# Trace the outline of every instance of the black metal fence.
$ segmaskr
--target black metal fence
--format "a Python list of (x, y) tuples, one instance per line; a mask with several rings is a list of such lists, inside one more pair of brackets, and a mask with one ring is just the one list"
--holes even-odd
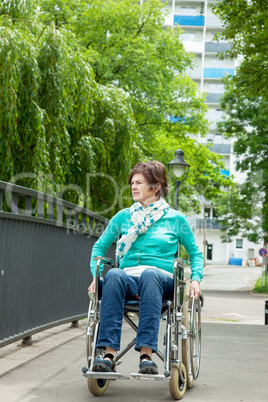
[[(67, 322), (73, 322), (86, 316), (88, 304), (87, 288), (92, 279), (89, 267), (89, 263), (92, 246), (107, 226), (107, 220), (87, 210), (76, 205), (40, 192), (0, 181), (0, 347), (21, 339), (26, 338), (42, 330)], [(107, 254), (113, 259), (115, 249), (114, 244)]]

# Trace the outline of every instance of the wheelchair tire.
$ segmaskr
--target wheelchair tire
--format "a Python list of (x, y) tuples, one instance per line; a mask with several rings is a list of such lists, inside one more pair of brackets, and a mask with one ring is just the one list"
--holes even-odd
[(191, 300), (191, 306), (190, 329), (190, 341), (191, 359), (192, 371), (194, 379), (198, 378), (200, 368), (201, 350), (201, 308), (200, 297), (197, 301)]
[[(88, 388), (92, 395), (96, 396), (100, 396), (104, 394), (107, 389), (109, 384), (109, 380), (88, 378), (87, 381)], [(92, 335), (87, 335), (86, 338), (86, 347), (87, 357), (88, 367), (90, 367), (92, 355), (92, 344), (94, 340), (94, 336)], [(96, 328), (96, 326), (94, 325), (93, 329), (95, 334)], [(97, 332), (98, 330), (98, 323), (97, 325)], [(95, 356), (93, 356), (94, 360)]]
[(186, 369), (183, 363), (181, 363), (181, 368), (182, 374), (184, 378), (182, 379), (180, 375), (179, 366), (176, 362), (172, 365), (169, 384), (169, 389), (171, 397), (175, 400), (179, 400), (183, 398), (184, 394), (185, 394), (187, 381), (186, 378)]
[(96, 396), (100, 396), (104, 394), (107, 389), (109, 384), (109, 380), (102, 379), (98, 379), (88, 378), (87, 381), (88, 388), (92, 395)]
[[(192, 388), (194, 380), (192, 370), (191, 353), (190, 338), (188, 335), (187, 339), (182, 339), (182, 361), (186, 369), (187, 390), (188, 389)], [(190, 321), (191, 313), (189, 301), (190, 301), (190, 281), (188, 280), (187, 279), (184, 294), (184, 298), (182, 311), (183, 319), (182, 323), (188, 332), (189, 334), (190, 325)]]

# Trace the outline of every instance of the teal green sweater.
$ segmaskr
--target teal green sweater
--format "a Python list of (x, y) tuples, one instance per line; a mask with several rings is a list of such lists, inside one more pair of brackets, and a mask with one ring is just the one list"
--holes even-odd
[[(181, 212), (169, 209), (167, 213), (153, 225), (149, 227), (146, 233), (138, 235), (137, 239), (128, 251), (120, 260), (120, 269), (142, 265), (146, 265), (155, 266), (168, 272), (173, 274), (173, 266), (179, 243), (183, 245), (189, 254), (190, 258), (191, 272), (191, 280), (198, 280), (200, 283), (202, 279), (203, 263), (203, 256), (196, 243), (192, 230), (186, 217)], [(110, 221), (105, 231), (94, 245), (91, 256), (91, 271), (94, 278), (96, 274), (96, 262), (92, 259), (97, 256), (105, 256), (107, 251), (112, 244), (119, 236), (127, 233), (129, 229), (133, 224), (130, 220), (130, 208), (126, 208), (117, 213)]]

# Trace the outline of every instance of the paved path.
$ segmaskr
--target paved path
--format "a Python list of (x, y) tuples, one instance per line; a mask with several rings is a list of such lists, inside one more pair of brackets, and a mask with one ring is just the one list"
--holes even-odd
[[(252, 290), (256, 281), (261, 275), (262, 271), (262, 267), (249, 267), (214, 265), (207, 265), (204, 270), (204, 276), (201, 285), (202, 291), (204, 295), (204, 306), (202, 312), (202, 318), (203, 322), (243, 324), (264, 325), (264, 310), (265, 300), (268, 299), (268, 295), (258, 294), (252, 294)], [(189, 276), (190, 272), (187, 268), (185, 276)]]
[[(205, 302), (202, 314), (202, 355), (200, 376), (191, 390), (186, 392), (183, 400), (188, 401), (264, 402), (268, 400), (267, 376), (268, 326), (264, 326), (264, 300), (268, 299), (268, 295), (261, 296), (251, 295), (250, 290), (261, 272), (261, 268), (250, 268), (214, 266), (206, 266), (202, 287), (205, 297)], [(23, 348), (16, 343), (0, 349), (0, 402), (35, 401), (48, 402), (63, 401), (70, 402), (95, 400), (88, 391), (85, 378), (81, 375), (81, 369), (85, 364), (85, 321), (80, 321), (80, 327), (71, 329), (68, 324), (41, 333), (33, 337), (33, 346)], [(167, 383), (143, 382), (132, 379), (125, 381), (111, 382), (107, 391), (101, 401), (118, 401), (122, 397), (131, 402), (171, 401)], [(131, 350), (119, 368), (122, 373), (137, 372), (138, 354)], [(123, 343), (133, 338), (133, 331), (127, 325), (123, 333)], [(161, 332), (164, 331), (165, 321), (161, 321)], [(156, 359), (160, 369), (163, 370), (161, 363)]]
[(253, 288), (256, 281), (261, 275), (262, 271), (262, 267), (246, 267), (226, 265), (206, 265), (204, 272), (203, 280), (201, 284), (203, 291), (209, 290), (224, 291), (249, 291)]
[[(183, 399), (187, 402), (209, 401), (214, 402), (223, 401), (242, 402), (262, 402), (267, 401), (268, 390), (267, 379), (268, 365), (267, 361), (268, 339), (268, 330), (265, 326), (214, 324), (204, 323), (202, 329), (202, 356), (200, 376), (191, 390), (187, 391)], [(85, 337), (81, 335), (15, 370), (0, 379), (0, 388), (1, 402), (15, 402), (19, 401), (28, 402), (37, 400), (43, 402), (56, 402), (60, 401), (69, 402), (86, 402), (95, 400), (88, 391), (86, 380), (81, 374), (81, 367), (85, 365)], [(128, 381), (120, 380), (110, 383), (108, 390), (100, 399), (104, 402), (118, 402), (118, 400), (125, 399), (129, 402), (144, 402), (171, 401), (167, 383), (138, 381), (132, 378)], [(138, 354), (132, 349), (119, 367), (121, 373), (127, 374), (137, 371), (138, 359)], [(123, 343), (132, 338), (133, 332), (128, 326), (124, 332)], [(165, 323), (161, 321), (161, 331), (163, 331)], [(164, 368), (156, 357), (160, 369)]]

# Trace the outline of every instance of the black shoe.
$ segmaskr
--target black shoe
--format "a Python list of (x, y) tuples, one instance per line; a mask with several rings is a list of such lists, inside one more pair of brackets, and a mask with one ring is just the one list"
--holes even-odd
[(114, 368), (115, 368), (114, 356), (110, 353), (108, 353), (103, 357), (105, 358), (95, 358), (93, 366), (92, 371), (99, 372), (115, 372)]
[[(158, 368), (157, 366), (147, 354), (144, 354), (140, 356), (140, 358), (139, 373), (144, 374), (158, 374)], [(144, 360), (145, 359), (147, 360)]]

